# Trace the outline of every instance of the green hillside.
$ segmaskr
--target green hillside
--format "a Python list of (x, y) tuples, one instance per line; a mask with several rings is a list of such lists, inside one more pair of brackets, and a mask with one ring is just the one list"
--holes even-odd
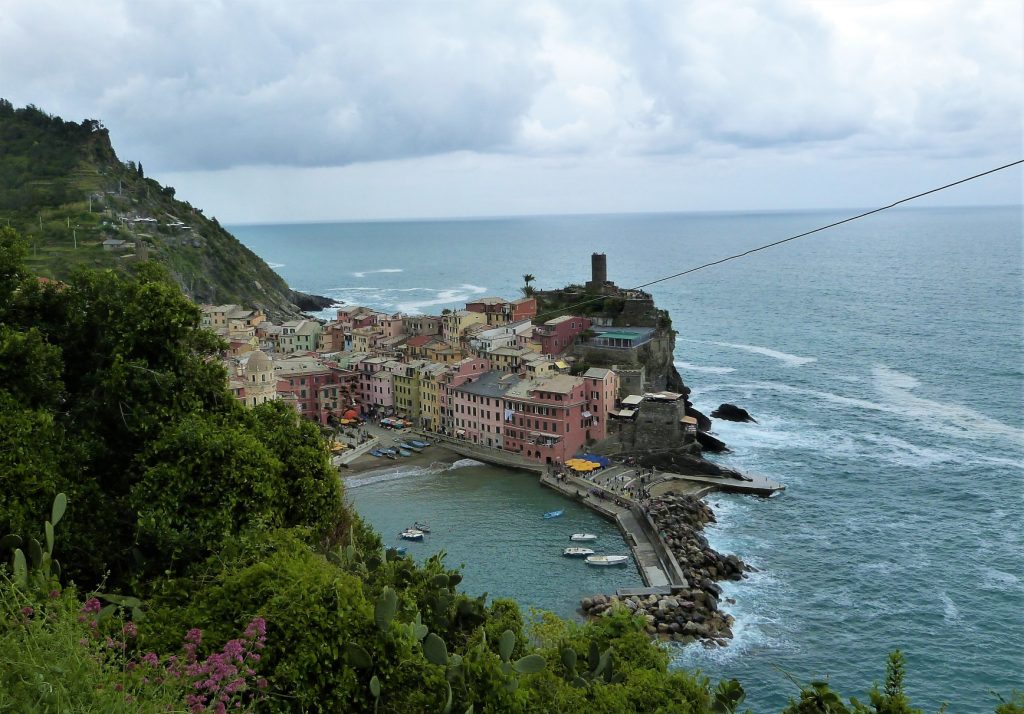
[[(198, 208), (175, 198), (175, 189), (145, 177), (143, 166), (117, 159), (108, 132), (98, 120), (87, 119), (77, 123), (52, 116), (31, 105), (16, 110), (9, 101), (0, 99), (0, 225), (9, 225), (25, 235), (30, 245), (29, 264), (35, 274), (65, 280), (76, 267), (110, 268), (131, 272), (147, 258), (166, 265), (186, 295), (198, 302), (233, 303), (263, 307), (274, 318), (296, 315), (305, 296), (293, 292), (267, 264)], [(116, 246), (102, 244), (111, 239), (126, 242)]]

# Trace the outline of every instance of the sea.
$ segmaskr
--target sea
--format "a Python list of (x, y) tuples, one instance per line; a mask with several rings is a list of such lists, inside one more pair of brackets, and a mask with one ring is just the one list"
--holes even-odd
[[(787, 490), (771, 499), (722, 495), (708, 497), (719, 521), (706, 532), (717, 550), (735, 553), (758, 570), (747, 579), (724, 586), (738, 624), (728, 648), (671, 647), (672, 665), (743, 682), (752, 712), (780, 712), (801, 682), (826, 677), (840, 692), (862, 698), (872, 683), (883, 681), (887, 652), (899, 648), (907, 660), (906, 687), (915, 705), (931, 713), (947, 702), (949, 713), (992, 711), (1000, 694), (1024, 687), (1024, 267), (1021, 206), (982, 208), (903, 208), (872, 216), (646, 288), (672, 317), (677, 334), (674, 358), (695, 406), (706, 414), (727, 401), (747, 409), (757, 423), (714, 422), (714, 430), (732, 450), (716, 458), (728, 466), (783, 482)], [(621, 287), (633, 287), (845, 218), (857, 210), (800, 212), (653, 214), (233, 226), (231, 232), (274, 267), (294, 288), (388, 311), (436, 313), (485, 295), (517, 297), (528, 273), (541, 290), (589, 280), (591, 252), (607, 254), (608, 277)], [(580, 597), (641, 584), (635, 568), (595, 569), (559, 555), (572, 531), (596, 532), (598, 553), (629, 553), (612, 525), (538, 485), (530, 475), (465, 461), (414, 468), (392, 468), (348, 479), (347, 496), (390, 544), (414, 520), (429, 521), (433, 530), (424, 543), (407, 545), (416, 559), (444, 550), (449, 565), (465, 567), (464, 590), (573, 618)], [(542, 512), (564, 508), (562, 518), (543, 520)]]

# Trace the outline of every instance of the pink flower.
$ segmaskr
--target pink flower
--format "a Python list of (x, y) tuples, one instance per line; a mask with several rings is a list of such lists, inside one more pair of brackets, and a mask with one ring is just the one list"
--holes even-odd
[(256, 684), (258, 689), (265, 690), (268, 686), (268, 680), (263, 678), (258, 679)]
[(136, 624), (132, 621), (129, 621), (124, 624), (123, 628), (123, 632), (129, 637), (136, 637), (138, 633)]
[(59, 598), (60, 594), (60, 591), (55, 589), (55, 590), (50, 591), (49, 596), (50, 599), (55, 599)]
[(142, 658), (142, 662), (153, 667), (158, 666), (159, 662), (159, 659), (155, 652), (147, 652)]
[(21, 613), (26, 617), (30, 617), (34, 614), (34, 610), (31, 606), (26, 606), (21, 609)]
[(97, 598), (93, 597), (86, 601), (79, 612), (86, 613), (98, 613), (101, 609), (101, 603)]
[(264, 618), (260, 617), (256, 617), (250, 622), (245, 631), (245, 636), (250, 639), (266, 636), (266, 622)]
[(201, 644), (202, 640), (202, 631), (197, 628), (191, 628), (187, 633), (185, 637), (186, 642), (188, 642), (197, 645)]

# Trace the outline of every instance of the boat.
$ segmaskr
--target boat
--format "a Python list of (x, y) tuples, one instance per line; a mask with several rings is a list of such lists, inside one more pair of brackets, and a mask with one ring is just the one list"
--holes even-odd
[(584, 557), (591, 556), (595, 553), (592, 549), (580, 547), (568, 547), (563, 550), (563, 556), (568, 557)]
[(414, 528), (408, 528), (399, 533), (399, 537), (406, 540), (419, 541), (424, 541), (424, 532)]
[(421, 448), (421, 449), (430, 446), (430, 443), (417, 440), (409, 440), (408, 444)]
[(592, 555), (586, 557), (586, 562), (588, 565), (601, 566), (608, 566), (623, 565), (627, 563), (630, 557), (623, 555)]
[(391, 452), (384, 452), (384, 456), (390, 459), (395, 460), (397, 459), (397, 455), (395, 453)]
[(403, 457), (410, 457), (412, 456), (412, 452), (407, 450), (403, 448), (404, 449), (399, 449), (399, 455)]
[(378, 449), (374, 449), (369, 452), (371, 456), (378, 457), (378, 458), (384, 456), (384, 452)]
[(406, 554), (407, 550), (406, 546), (388, 546), (387, 550), (399, 554), (397, 555), (402, 555)]
[(546, 519), (555, 518), (563, 515), (565, 509), (560, 509), (562, 510), (550, 511), (543, 514), (543, 518)]
[(592, 542), (597, 540), (597, 535), (589, 533), (574, 533), (568, 538), (572, 541), (579, 542)]
[(423, 532), (424, 533), (430, 533), (431, 530), (428, 524), (419, 522), (418, 521), (414, 523), (414, 528)]
[(421, 452), (422, 448), (414, 445), (408, 442), (403, 442), (398, 445), (404, 449), (417, 452)]
[(381, 448), (380, 451), (386, 455), (393, 455), (397, 453), (395, 449), (390, 447), (384, 447), (386, 448)]

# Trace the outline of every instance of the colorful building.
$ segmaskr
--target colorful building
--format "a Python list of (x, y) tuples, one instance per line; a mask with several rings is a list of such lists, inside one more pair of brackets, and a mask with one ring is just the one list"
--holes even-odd
[(591, 326), (591, 322), (588, 318), (568, 315), (564, 315), (547, 321), (543, 325), (534, 327), (533, 341), (540, 346), (540, 352), (544, 354), (559, 355), (574, 344), (576, 337)]

